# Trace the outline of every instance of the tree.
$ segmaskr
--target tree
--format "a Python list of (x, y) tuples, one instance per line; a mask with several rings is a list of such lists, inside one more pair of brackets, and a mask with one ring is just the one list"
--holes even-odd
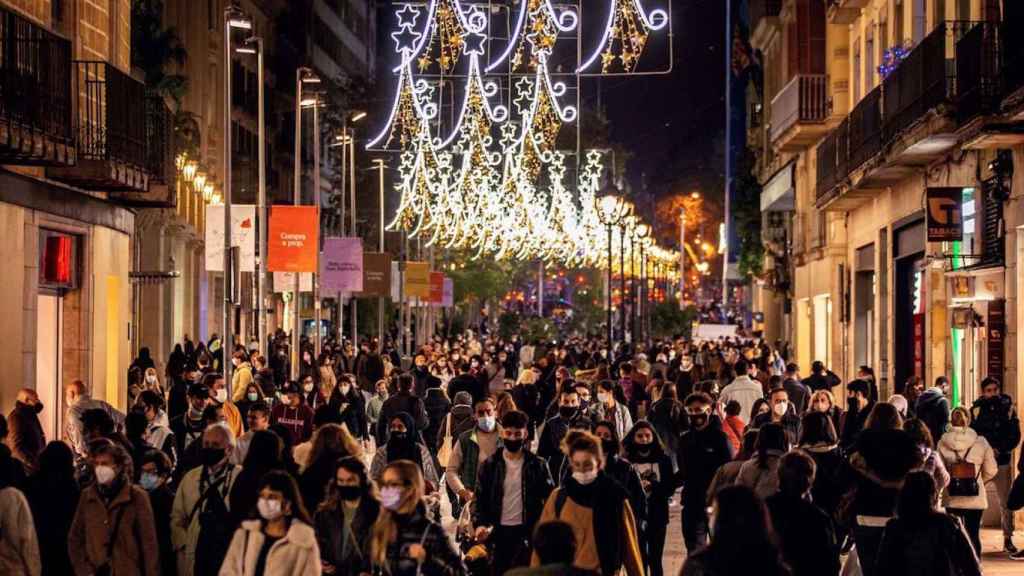
[(180, 101), (189, 88), (185, 75), (168, 72), (169, 65), (175, 64), (179, 67), (183, 66), (187, 59), (187, 52), (175, 27), (164, 27), (162, 15), (164, 11), (164, 0), (133, 0), (132, 7), (131, 47), (132, 65), (143, 71), (147, 88), (163, 96), (171, 98), (176, 104), (176, 108), (180, 108)]
[(764, 246), (761, 235), (762, 223), (762, 215), (760, 209), (760, 196), (762, 188), (753, 172), (754, 168), (753, 155), (748, 148), (744, 148), (739, 157), (737, 168), (736, 193), (737, 202), (733, 210), (733, 219), (739, 241), (738, 272), (746, 280), (761, 276), (763, 271)]
[(680, 311), (678, 301), (669, 300), (656, 304), (651, 311), (651, 323), (652, 335), (657, 338), (667, 338), (682, 337), (689, 338), (692, 330), (692, 323), (698, 316), (698, 310), (692, 305)]

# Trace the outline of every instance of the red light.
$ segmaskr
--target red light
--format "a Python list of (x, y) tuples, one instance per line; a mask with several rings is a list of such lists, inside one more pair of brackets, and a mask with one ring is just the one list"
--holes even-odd
[(72, 238), (68, 236), (51, 236), (46, 239), (44, 257), (44, 280), (49, 283), (62, 284), (67, 284), (71, 283), (72, 267)]

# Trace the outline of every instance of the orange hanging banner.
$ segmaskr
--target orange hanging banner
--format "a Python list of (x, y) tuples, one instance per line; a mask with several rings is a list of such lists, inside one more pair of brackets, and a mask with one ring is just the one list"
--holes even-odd
[(429, 303), (437, 305), (441, 305), (443, 301), (444, 275), (442, 272), (430, 271), (430, 288)]
[(318, 272), (319, 231), (317, 206), (272, 206), (267, 238), (268, 248), (267, 266), (269, 271), (294, 272)]

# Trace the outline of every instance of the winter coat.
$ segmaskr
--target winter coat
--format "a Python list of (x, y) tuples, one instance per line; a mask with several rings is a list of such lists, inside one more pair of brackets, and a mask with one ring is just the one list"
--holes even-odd
[(346, 395), (342, 395), (339, 388), (335, 388), (329, 400), (329, 405), (340, 414), (340, 423), (344, 425), (351, 435), (357, 439), (369, 439), (369, 426), (365, 399), (360, 391), (353, 389)]
[(816, 472), (811, 492), (813, 502), (834, 517), (837, 508), (842, 497), (846, 492), (853, 479), (851, 469), (848, 461), (837, 446), (819, 445), (812, 446), (801, 446), (801, 450), (813, 459), (816, 465)]
[[(496, 453), (486, 460), (480, 470), (476, 490), (476, 505), (474, 509), (474, 526), (499, 526), (501, 522), (502, 508), (507, 463), (503, 454), (503, 449), (499, 448)], [(532, 453), (524, 449), (522, 453), (523, 460), (522, 469), (522, 490), (523, 526), (531, 535), (547, 499), (555, 485), (544, 461)]]
[(949, 494), (948, 485), (944, 493), (944, 502), (946, 507), (952, 509), (961, 509), (984, 510), (988, 507), (987, 494), (985, 483), (994, 478), (998, 471), (993, 451), (986, 439), (970, 427), (954, 427), (944, 434), (939, 441), (937, 449), (942, 458), (947, 470), (953, 470), (953, 466), (959, 462), (966, 462), (974, 464), (977, 477), (978, 493), (972, 496), (953, 496)]
[(810, 389), (802, 382), (795, 379), (790, 378), (783, 381), (783, 387), (786, 391), (790, 402), (798, 415), (802, 415), (807, 411), (811, 393)]
[(949, 423), (951, 409), (949, 401), (944, 395), (941, 389), (933, 387), (924, 391), (916, 401), (915, 410), (916, 416), (927, 425), (934, 439), (939, 439), (945, 433)]
[(389, 398), (383, 403), (377, 424), (376, 437), (377, 445), (381, 446), (387, 442), (389, 425), (392, 418), (396, 415), (403, 412), (412, 416), (417, 430), (422, 430), (426, 428), (429, 422), (422, 399), (410, 393), (400, 392)]
[(922, 465), (923, 457), (915, 442), (903, 430), (865, 430), (857, 442), (857, 451), (850, 457), (853, 497), (842, 521), (852, 526), (858, 515), (888, 518), (894, 515), (897, 500), (906, 474)]
[[(92, 576), (101, 565), (109, 563), (113, 574), (120, 576), (144, 575), (157, 576), (160, 572), (159, 547), (154, 518), (148, 494), (138, 486), (126, 483), (107, 505), (95, 485), (83, 490), (68, 538), (68, 550), (76, 576)], [(111, 538), (115, 540), (108, 558), (108, 542)], [(116, 527), (116, 533), (111, 533)]]
[(736, 378), (728, 385), (722, 389), (719, 399), (723, 406), (728, 404), (732, 400), (739, 402), (741, 409), (740, 414), (745, 416), (751, 414), (754, 403), (759, 399), (764, 398), (764, 392), (761, 384), (745, 375), (741, 375)]
[(793, 576), (837, 576), (840, 570), (839, 549), (834, 525), (830, 516), (818, 506), (800, 497), (781, 492), (767, 497), (766, 502), (772, 523), (779, 540), (783, 558), (790, 567)]
[(778, 490), (778, 464), (782, 453), (771, 450), (766, 457), (766, 461), (762, 464), (756, 456), (745, 462), (741, 466), (735, 482), (736, 485), (745, 486), (752, 490), (763, 499), (775, 494)]
[(679, 437), (688, 429), (688, 417), (682, 403), (675, 399), (663, 398), (652, 404), (647, 419), (651, 422), (668, 454), (674, 454), (678, 447)]
[(971, 427), (987, 440), (994, 452), (997, 464), (1001, 466), (1010, 464), (1012, 452), (1021, 441), (1020, 422), (1012, 399), (1009, 395), (1001, 394), (992, 398), (980, 398), (975, 401), (971, 409), (972, 422)]
[[(355, 576), (359, 574), (369, 548), (369, 543), (373, 526), (379, 515), (380, 505), (374, 498), (362, 498), (355, 510), (347, 537), (344, 527), (344, 513), (337, 507), (325, 507), (317, 511), (314, 521), (317, 540), (322, 562), (329, 564), (334, 567), (336, 576)], [(347, 538), (349, 542), (345, 556), (346, 547), (344, 541)]]
[[(461, 576), (466, 574), (466, 569), (459, 554), (452, 545), (450, 539), (440, 525), (431, 521), (426, 517), (424, 508), (421, 504), (412, 514), (402, 517), (396, 517), (397, 533), (394, 541), (388, 543), (385, 556), (389, 566), (381, 567), (366, 565), (363, 571), (367, 573), (376, 573), (374, 569), (383, 568), (385, 573), (394, 576)], [(407, 551), (412, 544), (419, 544), (426, 550), (426, 558), (422, 565), (409, 557)]]
[(643, 457), (636, 455), (628, 460), (640, 482), (640, 486), (646, 501), (644, 505), (646, 525), (666, 525), (669, 520), (669, 502), (676, 489), (673, 465), (668, 454), (661, 453), (656, 456)]
[(823, 389), (830, 390), (840, 383), (840, 378), (831, 371), (826, 370), (825, 373), (813, 374), (802, 381), (802, 384), (806, 386), (812, 393)]
[(241, 362), (234, 370), (232, 374), (232, 395), (231, 400), (236, 403), (245, 400), (248, 386), (253, 382), (253, 374), (252, 367), (249, 362)]
[(424, 402), (424, 406), (428, 417), (428, 424), (423, 430), (423, 439), (425, 444), (429, 447), (437, 447), (439, 435), (445, 434), (441, 429), (451, 408), (451, 402), (440, 388), (431, 388), (427, 392)]
[(692, 428), (681, 437), (677, 457), (678, 466), (677, 483), (683, 487), (683, 496), (684, 506), (693, 506), (704, 507), (706, 494), (715, 474), (720, 467), (732, 459), (731, 449), (727, 438), (717, 418), (712, 416), (708, 425), (703, 429)]
[(7, 576), (39, 576), (42, 569), (37, 535), (29, 505), (23, 494), (15, 487), (0, 488), (0, 574)]
[[(202, 495), (200, 491), (200, 484), (204, 467), (197, 467), (185, 474), (178, 486), (171, 512), (170, 522), (172, 543), (177, 554), (178, 576), (192, 576), (194, 567), (196, 548), (200, 533), (200, 523), (199, 518), (201, 511), (195, 508)], [(224, 495), (225, 505), (229, 506), (229, 495), (242, 467), (227, 465), (232, 467), (227, 473), (227, 477), (219, 492)]]
[(959, 519), (951, 515), (935, 512), (930, 519), (917, 525), (912, 525), (900, 518), (891, 519), (887, 523), (878, 553), (874, 572), (875, 576), (982, 576), (981, 564)]
[(320, 556), (316, 538), (313, 528), (297, 519), (292, 521), (285, 535), (271, 546), (267, 554), (264, 571), (257, 575), (256, 567), (265, 538), (262, 520), (247, 520), (236, 530), (226, 557), (219, 571), (220, 576), (319, 576), (321, 572)]
[[(46, 445), (46, 439), (40, 423), (36, 406), (17, 402), (8, 417), (9, 432), (6, 441), (12, 452), (13, 457), (21, 461), (29, 474), (34, 472), (38, 463), (38, 455)], [(42, 405), (36, 405), (41, 409)]]
[(737, 415), (726, 416), (722, 424), (722, 428), (728, 439), (733, 452), (738, 453), (742, 447), (743, 436), (745, 431), (746, 425), (743, 419)]
[(553, 477), (558, 477), (565, 456), (561, 449), (561, 442), (570, 429), (591, 430), (591, 419), (585, 414), (583, 410), (579, 410), (575, 416), (568, 420), (559, 415), (551, 418), (545, 422), (538, 442), (537, 455), (547, 460), (549, 469)]

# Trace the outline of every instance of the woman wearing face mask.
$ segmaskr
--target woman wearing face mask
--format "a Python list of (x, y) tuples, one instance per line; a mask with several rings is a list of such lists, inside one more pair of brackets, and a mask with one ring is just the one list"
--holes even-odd
[(957, 407), (952, 412), (950, 419), (951, 428), (943, 434), (938, 444), (938, 450), (951, 477), (943, 495), (945, 505), (949, 513), (960, 518), (973, 545), (977, 556), (981, 557), (980, 530), (981, 516), (988, 506), (986, 485), (998, 472), (993, 449), (986, 439), (970, 427), (971, 419), (970, 412), (962, 407)]
[(163, 396), (165, 395), (164, 387), (161, 384), (159, 380), (158, 374), (155, 368), (151, 367), (145, 370), (143, 384), (143, 390), (152, 390)]
[[(142, 456), (139, 461), (141, 471), (139, 484), (149, 495), (150, 504), (153, 511), (154, 519), (165, 519), (170, 518), (175, 493), (169, 485), (169, 481), (172, 470), (171, 462), (165, 454), (158, 450), (150, 448)], [(161, 574), (176, 575), (176, 556), (171, 539), (169, 522), (156, 520), (156, 529), (159, 545)]]
[(428, 519), (423, 501), (425, 490), (424, 479), (417, 464), (408, 460), (398, 460), (388, 464), (382, 471), (380, 481), (380, 502), (382, 509), (371, 530), (367, 558), (362, 573), (385, 573), (391, 576), (454, 576), (466, 574), (466, 570), (458, 553), (452, 546), (450, 540), (441, 526)]
[(315, 525), (324, 573), (340, 576), (357, 576), (366, 563), (367, 550), (364, 544), (369, 541), (373, 525), (380, 513), (380, 504), (365, 466), (359, 458), (345, 457), (334, 461), (332, 480), (328, 483), (327, 498), (320, 506), (315, 516)]
[(244, 521), (239, 529), (235, 531), (227, 554), (219, 572), (219, 576), (246, 576), (311, 575), (316, 576), (321, 574), (320, 553), (310, 517), (303, 504), (293, 477), (282, 471), (271, 471), (262, 478), (256, 507), (257, 517)]
[(325, 491), (324, 487), (328, 485), (335, 473), (335, 465), (341, 457), (354, 457), (360, 460), (363, 456), (362, 445), (351, 435), (345, 427), (332, 423), (321, 426), (314, 435), (307, 465), (299, 479), (299, 484), (304, 502), (312, 509), (316, 509), (324, 498)]
[(354, 384), (356, 378), (350, 374), (342, 374), (338, 380), (338, 384), (330, 397), (330, 406), (339, 413), (341, 419), (340, 423), (345, 425), (351, 434), (359, 440), (369, 440), (369, 426), (366, 405), (363, 395)]
[[(311, 350), (307, 348), (302, 350), (302, 354), (300, 360), (299, 375), (299, 379), (302, 383), (308, 378), (312, 380), (314, 384), (319, 380), (320, 374), (319, 368)], [(314, 390), (311, 388), (307, 393)]]
[(157, 576), (160, 572), (158, 548), (158, 542), (153, 513), (148, 495), (145, 490), (131, 483), (133, 463), (126, 450), (119, 446), (105, 441), (98, 441), (90, 453), (97, 483), (82, 492), (68, 538), (68, 549), (75, 574), (101, 575), (105, 574)]
[(425, 446), (418, 441), (418, 434), (412, 417), (408, 413), (402, 412), (395, 415), (388, 423), (389, 436), (386, 444), (380, 447), (375, 454), (371, 464), (371, 478), (379, 482), (386, 466), (398, 460), (409, 460), (418, 466), (423, 476), (432, 489), (438, 485), (438, 477), (429, 452)]
[(644, 419), (636, 423), (623, 442), (624, 456), (640, 479), (646, 503), (646, 520), (640, 541), (645, 562), (649, 569), (650, 576), (663, 576), (662, 560), (669, 518), (669, 502), (675, 490), (674, 475), (674, 468), (652, 424)]
[[(608, 421), (600, 421), (592, 425), (592, 433), (600, 440), (605, 459), (603, 472), (625, 489), (629, 498), (637, 525), (640, 526), (646, 518), (646, 500), (642, 484), (638, 474), (627, 460), (621, 456), (621, 442), (612, 423)], [(571, 472), (571, 464), (567, 459), (563, 468), (562, 479)], [(576, 436), (568, 436), (564, 443), (566, 450)]]
[(262, 390), (258, 384), (254, 382), (249, 384), (246, 388), (242, 399), (235, 403), (243, 422), (248, 422), (248, 411), (250, 407), (257, 402), (265, 401)]
[(332, 355), (325, 351), (321, 353), (319, 360), (319, 384), (321, 391), (326, 390), (328, 393), (334, 390), (338, 383), (335, 371)]
[(843, 411), (840, 407), (836, 405), (835, 398), (831, 391), (822, 389), (817, 391), (812, 394), (808, 404), (808, 412), (818, 412), (825, 413), (832, 421), (833, 426), (838, 434), (841, 429), (841, 423)]
[[(567, 448), (572, 474), (549, 496), (538, 524), (554, 520), (566, 522), (572, 527), (578, 546), (573, 564), (575, 568), (606, 574), (618, 574), (623, 568), (628, 576), (639, 576), (644, 573), (634, 516), (627, 492), (603, 471), (605, 457), (599, 439), (592, 434), (583, 433), (575, 436)], [(531, 565), (539, 566), (540, 559), (535, 553)]]

